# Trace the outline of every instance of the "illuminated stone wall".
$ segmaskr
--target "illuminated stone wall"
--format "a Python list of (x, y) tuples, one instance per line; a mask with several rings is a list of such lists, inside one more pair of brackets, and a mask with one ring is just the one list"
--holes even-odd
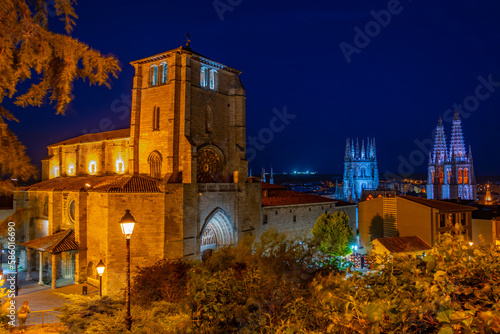
[(262, 212), (263, 216), (262, 233), (270, 228), (282, 233), (286, 234), (287, 238), (292, 239), (298, 237), (312, 238), (311, 231), (320, 215), (326, 212), (334, 213), (335, 212), (345, 212), (349, 217), (349, 224), (354, 233), (356, 233), (356, 205), (336, 207), (334, 203), (323, 203), (296, 205), (272, 206), (263, 207)]
[(57, 146), (49, 146), (49, 158), (45, 163), (46, 165), (42, 170), (44, 180), (56, 177), (91, 175), (127, 174), (129, 158), (128, 151), (128, 144), (129, 140), (125, 138), (126, 139), (108, 140)]

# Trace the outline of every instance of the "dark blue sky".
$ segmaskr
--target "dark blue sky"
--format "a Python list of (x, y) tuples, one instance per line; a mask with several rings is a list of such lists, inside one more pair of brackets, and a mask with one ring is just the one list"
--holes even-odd
[[(247, 136), (256, 136), (269, 125), (277, 110), (295, 115), (281, 132), (276, 132), (265, 146), (250, 163), (254, 173), (272, 165), (275, 170), (313, 170), (324, 173), (342, 173), (346, 137), (376, 137), (379, 171), (407, 176), (412, 172), (426, 172), (427, 156), (415, 142), (429, 140), (438, 118), (455, 104), (464, 104), (463, 128), (466, 144), (472, 146), (476, 175), (500, 174), (499, 130), (500, 116), (500, 1), (426, 1), (422, 0), (382, 1), (256, 1), (244, 0), (108, 1), (84, 0), (76, 8), (79, 17), (73, 36), (106, 54), (113, 54), (121, 61), (122, 70), (118, 79), (112, 80), (112, 89), (93, 87), (81, 82), (75, 84), (75, 98), (65, 116), (57, 116), (51, 106), (26, 109), (11, 108), (22, 123), (9, 125), (28, 148), (28, 152), (36, 163), (47, 154), (46, 145), (91, 131), (129, 127), (126, 108), (132, 85), (133, 69), (128, 62), (184, 45), (186, 31), (191, 34), (193, 50), (217, 61), (243, 71), (241, 78), (247, 93)], [(347, 60), (340, 46), (357, 49)], [(371, 37), (355, 39), (357, 31), (367, 29)], [(449, 138), (452, 124), (445, 122), (445, 131)], [(384, 26), (374, 22), (377, 14)]]

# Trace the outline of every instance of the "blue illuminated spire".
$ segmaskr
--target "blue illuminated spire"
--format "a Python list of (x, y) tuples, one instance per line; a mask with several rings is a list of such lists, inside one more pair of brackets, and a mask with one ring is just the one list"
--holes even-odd
[(433, 152), (433, 160), (436, 160), (441, 163), (444, 162), (444, 157), (445, 159), (447, 149), (443, 123), (441, 117), (439, 117), (438, 124), (436, 128), (436, 129)]
[(261, 177), (261, 182), (266, 182), (265, 174), (265, 170), (266, 169), (262, 168)]
[(271, 184), (274, 184), (273, 172), (273, 168), (271, 166), (270, 179), (269, 183)]
[(365, 147), (364, 140), (362, 140), (361, 156), (361, 159), (365, 159)]
[[(463, 135), (462, 130), (461, 122), (458, 111), (456, 111), (455, 116), (453, 121), (451, 137), (450, 148), (450, 157), (455, 159), (457, 161), (466, 161), (466, 152)], [(453, 155), (451, 154), (451, 150), (453, 150)]]

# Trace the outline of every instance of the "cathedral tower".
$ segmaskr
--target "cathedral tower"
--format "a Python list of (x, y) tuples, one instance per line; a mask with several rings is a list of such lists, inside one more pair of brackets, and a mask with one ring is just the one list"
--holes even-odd
[(469, 146), (469, 153), (467, 153), (463, 136), (461, 122), (458, 111), (456, 111), (452, 125), (452, 129), (449, 152), (447, 149), (443, 123), (441, 118), (439, 118), (435, 136), (433, 151), (429, 153), (428, 179), (426, 189), (428, 199), (456, 199), (458, 198), (472, 200), (476, 200), (476, 183), (474, 174), (472, 154)]
[(247, 177), (247, 163), (245, 155), (245, 93), (239, 78), (239, 71), (204, 57), (187, 47), (180, 47), (163, 53), (132, 62), (135, 69), (132, 104), (130, 136), (130, 164), (132, 173), (152, 176), (170, 183), (212, 183), (245, 182)]
[(367, 138), (366, 147), (363, 139), (360, 150), (359, 141), (357, 138), (355, 147), (353, 141), (346, 140), (346, 144), (344, 160), (344, 184), (343, 188), (344, 192), (344, 198), (349, 201), (358, 202), (361, 197), (363, 190), (376, 190), (379, 184), (379, 179), (376, 155), (376, 151), (375, 138), (371, 139)]

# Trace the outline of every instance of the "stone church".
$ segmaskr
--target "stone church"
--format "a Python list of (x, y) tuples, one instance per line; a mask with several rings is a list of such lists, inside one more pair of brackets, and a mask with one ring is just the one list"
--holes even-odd
[[(50, 269), (54, 289), (57, 273), (76, 282), (99, 282), (95, 267), (102, 260), (107, 267), (103, 279), (103, 293), (116, 292), (125, 286), (126, 244), (119, 222), (128, 208), (137, 222), (131, 240), (131, 267), (151, 265), (162, 258), (199, 258), (208, 250), (235, 243), (246, 234), (257, 234), (261, 226), (261, 183), (248, 177), (248, 164), (246, 157), (245, 91), (239, 77), (239, 71), (198, 54), (188, 47), (182, 47), (132, 62), (135, 69), (132, 92), (131, 128), (94, 134), (88, 134), (50, 145), (47, 158), (42, 161), (42, 182), (18, 190), (15, 194), (15, 201), (22, 223), (18, 228), (18, 236), (28, 251), (24, 261), (30, 279), (32, 267)], [(40, 275), (40, 284), (45, 279)]]

